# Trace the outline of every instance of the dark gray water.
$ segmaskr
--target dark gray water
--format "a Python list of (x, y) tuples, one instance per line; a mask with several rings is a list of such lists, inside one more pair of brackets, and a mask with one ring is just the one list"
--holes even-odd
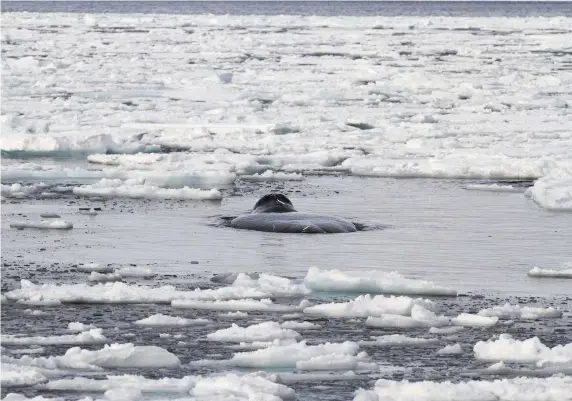
[(279, 1), (113, 1), (3, 1), (1, 5), (2, 12), (62, 12), (85, 13), (107, 13), (184, 14), (280, 15), (359, 16), (446, 16), (491, 17), (568, 16), (572, 15), (572, 2), (565, 1), (557, 2), (514, 2), (482, 1), (467, 2), (445, 1)]

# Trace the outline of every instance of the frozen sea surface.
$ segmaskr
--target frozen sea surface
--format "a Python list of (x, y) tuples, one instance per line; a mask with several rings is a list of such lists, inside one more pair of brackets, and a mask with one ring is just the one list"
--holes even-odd
[[(2, 27), (2, 396), (12, 393), (61, 399), (148, 400), (168, 399), (237, 400), (408, 400), (420, 392), (429, 400), (495, 399), (569, 400), (572, 368), (570, 241), (572, 237), (571, 20), (567, 16), (519, 17), (330, 17), (27, 13), (3, 12)], [(363, 231), (336, 235), (302, 235), (238, 231), (224, 225), (230, 217), (249, 211), (258, 198), (269, 191), (285, 192), (299, 211), (327, 213), (358, 222)]]

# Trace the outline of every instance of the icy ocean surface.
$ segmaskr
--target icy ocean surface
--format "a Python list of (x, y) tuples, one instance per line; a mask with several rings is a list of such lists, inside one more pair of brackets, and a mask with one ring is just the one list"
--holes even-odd
[[(238, 11), (233, 4), (226, 15), (213, 5), (178, 6), (151, 4), (145, 13), (135, 14), (123, 3), (87, 10), (72, 2), (65, 14), (55, 2), (50, 10), (2, 2), (2, 185), (1, 382), (2, 400), (173, 400), (536, 401), (572, 401), (572, 19), (568, 5), (542, 4), (536, 14), (527, 4), (518, 13), (502, 6), (463, 12), (440, 3), (436, 12), (354, 12), (356, 5), (315, 17), (303, 7), (285, 3), (286, 12)], [(331, 214), (357, 222), (360, 232), (329, 235), (280, 234), (233, 230), (227, 226), (229, 218), (249, 211), (260, 196), (273, 190), (287, 194), (299, 211)]]

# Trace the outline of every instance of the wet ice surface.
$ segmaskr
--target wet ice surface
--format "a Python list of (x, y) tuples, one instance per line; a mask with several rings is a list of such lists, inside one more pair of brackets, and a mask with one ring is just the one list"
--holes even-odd
[[(572, 372), (570, 275), (572, 224), (572, 189), (570, 18), (566, 17), (492, 18), (225, 16), (6, 13), (3, 17), (2, 160), (2, 391), (77, 399), (85, 395), (112, 400), (194, 397), (202, 401), (232, 394), (247, 400), (257, 395), (304, 400), (349, 400), (360, 387), (356, 401), (386, 393), (401, 401), (420, 389), (431, 400), (448, 391), (455, 400), (525, 394), (536, 400), (566, 400), (571, 377), (545, 377)], [(230, 217), (248, 212), (260, 196), (272, 190), (286, 193), (300, 212), (331, 214), (357, 223), (362, 231), (337, 235), (297, 235), (234, 230), (225, 224)], [(481, 379), (459, 387), (456, 382)], [(485, 380), (508, 378), (493, 385)]]

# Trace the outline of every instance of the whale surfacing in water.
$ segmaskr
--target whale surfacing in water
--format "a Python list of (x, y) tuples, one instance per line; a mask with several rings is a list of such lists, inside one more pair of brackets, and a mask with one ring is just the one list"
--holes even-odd
[(281, 194), (268, 194), (259, 199), (255, 205), (251, 213), (237, 217), (230, 222), (230, 226), (235, 228), (268, 232), (295, 233), (345, 233), (358, 231), (356, 227), (353, 223), (341, 218), (325, 215), (298, 212), (287, 197)]

